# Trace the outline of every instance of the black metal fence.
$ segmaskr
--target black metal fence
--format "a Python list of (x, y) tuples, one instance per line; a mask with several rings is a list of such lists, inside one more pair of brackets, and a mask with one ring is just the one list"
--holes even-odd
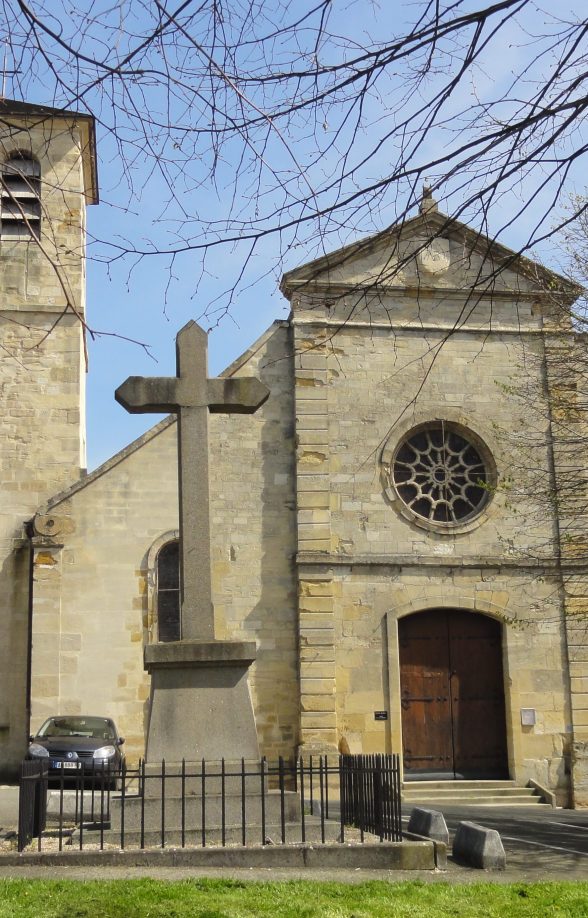
[(40, 837), (46, 827), (46, 812), (48, 769), (48, 763), (41, 760), (24, 760), (21, 765), (19, 800), (18, 851), (22, 851), (31, 841), (33, 837)]
[(340, 761), (341, 787), (341, 817), (343, 822), (359, 827), (362, 836), (366, 831), (376, 835), (383, 840), (399, 840), (401, 836), (401, 808), (399, 763), (397, 755), (368, 755), (364, 756), (341, 756)]
[(399, 763), (396, 755), (378, 756), (312, 756), (307, 759), (268, 761), (210, 761), (153, 764), (141, 762), (138, 768), (124, 768), (121, 773), (60, 770), (59, 774), (38, 778), (39, 794), (49, 800), (47, 828), (37, 824), (38, 833), (24, 830), (30, 824), (31, 792), (26, 778), (21, 779), (21, 804), (22, 836), (19, 828), (19, 850), (23, 850), (35, 835), (37, 850), (76, 848), (137, 848), (177, 846), (234, 846), (306, 843), (320, 844), (348, 842), (364, 843), (402, 839)]

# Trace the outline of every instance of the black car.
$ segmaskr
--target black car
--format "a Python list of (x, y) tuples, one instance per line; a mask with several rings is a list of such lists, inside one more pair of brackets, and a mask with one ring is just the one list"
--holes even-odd
[(114, 722), (109, 718), (94, 716), (70, 716), (62, 715), (49, 718), (42, 726), (36, 735), (30, 737), (27, 759), (49, 759), (49, 774), (75, 777), (79, 775), (94, 777), (108, 777), (114, 786), (123, 766), (124, 754), (121, 748), (125, 739), (120, 736)]

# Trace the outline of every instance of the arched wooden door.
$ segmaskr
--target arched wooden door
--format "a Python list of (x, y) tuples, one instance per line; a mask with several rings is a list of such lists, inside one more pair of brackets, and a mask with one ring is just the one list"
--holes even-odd
[(435, 774), (451, 777), (476, 778), (507, 778), (506, 731), (500, 623), (483, 615), (457, 610), (438, 609), (412, 615), (399, 621), (400, 670), (404, 769), (406, 778)]

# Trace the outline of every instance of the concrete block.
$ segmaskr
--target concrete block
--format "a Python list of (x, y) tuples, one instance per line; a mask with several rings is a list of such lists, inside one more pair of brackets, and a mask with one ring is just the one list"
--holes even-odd
[(474, 867), (482, 869), (506, 869), (506, 857), (500, 836), (497, 830), (485, 828), (473, 822), (463, 821), (458, 825), (453, 844), (453, 857)]
[(447, 845), (449, 842), (449, 835), (446, 823), (443, 815), (441, 812), (424, 808), (416, 807), (412, 810), (408, 825), (408, 832), (433, 839), (441, 842)]

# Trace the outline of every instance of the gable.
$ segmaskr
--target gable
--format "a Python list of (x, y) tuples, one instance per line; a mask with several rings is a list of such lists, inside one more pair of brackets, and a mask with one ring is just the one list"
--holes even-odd
[(436, 211), (423, 213), (376, 235), (322, 257), (284, 275), (280, 289), (288, 299), (295, 293), (318, 292), (328, 289), (337, 292), (368, 289), (394, 293), (409, 291), (475, 292), (482, 296), (510, 294), (535, 298), (549, 292), (571, 303), (580, 295), (580, 289), (561, 276), (503, 246), (486, 236)]

